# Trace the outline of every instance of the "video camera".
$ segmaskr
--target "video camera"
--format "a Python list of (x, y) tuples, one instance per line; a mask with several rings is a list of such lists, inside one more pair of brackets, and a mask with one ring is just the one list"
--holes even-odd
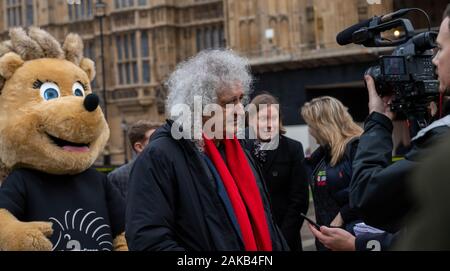
[[(409, 8), (400, 10), (390, 14), (379, 17), (377, 16), (346, 29), (337, 36), (337, 42), (341, 45), (353, 43), (362, 45), (366, 47), (390, 47), (397, 46), (392, 54), (388, 56), (380, 56), (379, 65), (370, 68), (365, 72), (374, 78), (377, 90), (380, 96), (386, 96), (393, 95), (391, 110), (409, 119), (415, 127), (410, 131), (413, 135), (419, 130), (427, 126), (431, 117), (428, 109), (431, 102), (439, 102), (439, 82), (435, 73), (435, 68), (432, 63), (433, 50), (436, 46), (437, 33), (431, 31), (431, 25), (428, 15), (422, 9)], [(422, 11), (427, 17), (430, 26), (429, 31), (417, 34), (410, 20), (401, 17), (414, 10)]]

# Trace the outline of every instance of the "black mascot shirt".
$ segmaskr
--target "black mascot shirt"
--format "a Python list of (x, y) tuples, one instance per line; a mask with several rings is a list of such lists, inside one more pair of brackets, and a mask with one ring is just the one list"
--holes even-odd
[(54, 232), (50, 239), (53, 244), (53, 250), (79, 250), (83, 251), (100, 250), (113, 250), (113, 239), (124, 231), (125, 209), (125, 204), (118, 190), (107, 180), (106, 175), (99, 173), (93, 169), (89, 169), (79, 175), (54, 175), (27, 169), (19, 169), (11, 173), (0, 188), (0, 209), (6, 209), (19, 220), (24, 222), (39, 221), (52, 222)]

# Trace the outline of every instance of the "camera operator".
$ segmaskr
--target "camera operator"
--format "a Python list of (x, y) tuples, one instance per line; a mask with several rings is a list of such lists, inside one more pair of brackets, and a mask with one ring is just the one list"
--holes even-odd
[[(450, 233), (449, 229), (450, 219), (450, 206), (449, 202), (450, 188), (450, 184), (448, 181), (450, 174), (450, 168), (448, 165), (448, 159), (450, 151), (450, 137), (448, 136), (444, 143), (436, 146), (432, 155), (420, 167), (414, 177), (412, 185), (420, 207), (419, 208), (407, 225), (408, 229), (408, 235), (402, 240), (401, 244), (398, 248), (402, 250), (450, 250)], [(444, 14), (444, 20), (442, 23), (437, 41), (438, 45), (433, 63), (437, 66), (437, 73), (439, 77), (441, 91), (444, 92), (450, 90), (450, 3)], [(447, 102), (444, 111), (447, 111), (449, 103)]]
[[(450, 116), (439, 119), (419, 132), (412, 142), (412, 149), (405, 155), (405, 159), (392, 164), (392, 121), (395, 116), (390, 110), (390, 97), (381, 98), (378, 94), (372, 77), (366, 76), (366, 82), (369, 94), (369, 108), (370, 114), (365, 123), (364, 132), (360, 139), (360, 143), (358, 148), (353, 166), (353, 176), (351, 186), (350, 203), (360, 210), (366, 223), (391, 233), (395, 233), (404, 227), (405, 216), (409, 214), (415, 206), (411, 189), (410, 178), (411, 171), (421, 164), (423, 159), (430, 155), (430, 147), (435, 145), (444, 138), (450, 127)], [(433, 59), (433, 63), (437, 68), (440, 84), (439, 92), (443, 95), (450, 84), (450, 31), (449, 27), (450, 17), (450, 5), (446, 10), (437, 41), (439, 45), (436, 55)]]

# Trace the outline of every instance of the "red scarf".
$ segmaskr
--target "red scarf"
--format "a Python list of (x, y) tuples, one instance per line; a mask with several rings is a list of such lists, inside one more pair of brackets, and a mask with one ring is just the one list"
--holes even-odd
[(266, 217), (259, 189), (256, 183), (255, 177), (244, 152), (239, 142), (236, 138), (223, 140), (225, 148), (225, 154), (228, 165), (226, 165), (213, 141), (203, 136), (205, 144), (206, 153), (215, 166), (221, 178), (229, 197), (240, 228), (246, 251), (272, 251), (272, 244)]

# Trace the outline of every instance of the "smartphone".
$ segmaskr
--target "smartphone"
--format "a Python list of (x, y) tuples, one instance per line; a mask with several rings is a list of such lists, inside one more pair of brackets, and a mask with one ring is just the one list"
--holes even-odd
[(312, 225), (318, 230), (320, 231), (320, 227), (322, 227), (311, 219), (306, 216), (305, 214), (301, 213), (300, 215)]

